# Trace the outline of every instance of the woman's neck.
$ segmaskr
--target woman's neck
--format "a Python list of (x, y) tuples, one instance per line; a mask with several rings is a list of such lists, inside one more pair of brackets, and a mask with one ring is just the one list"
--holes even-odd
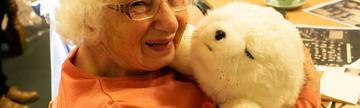
[(120, 76), (125, 72), (126, 71), (124, 71), (118, 67), (115, 67), (115, 66), (109, 58), (108, 55), (96, 50), (98, 48), (91, 48), (90, 46), (82, 45), (81, 45), (78, 50), (74, 57), (72, 62), (73, 62), (75, 66), (85, 71), (85, 72), (99, 76), (113, 77)]

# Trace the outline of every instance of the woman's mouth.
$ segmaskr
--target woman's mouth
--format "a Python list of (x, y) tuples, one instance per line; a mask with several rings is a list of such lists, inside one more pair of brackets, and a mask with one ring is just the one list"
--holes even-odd
[(171, 47), (171, 43), (173, 43), (169, 40), (153, 40), (145, 42), (146, 46), (147, 46), (156, 51), (160, 51), (158, 52), (164, 51), (170, 48)]

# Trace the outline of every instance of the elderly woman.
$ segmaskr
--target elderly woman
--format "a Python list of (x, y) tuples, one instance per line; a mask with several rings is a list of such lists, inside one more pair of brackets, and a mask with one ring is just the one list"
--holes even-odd
[[(91, 108), (110, 107), (141, 108), (145, 107), (158, 108), (162, 107), (179, 108), (215, 108), (216, 104), (205, 95), (201, 90), (193, 81), (186, 78), (167, 66), (174, 59), (176, 46), (178, 44), (188, 22), (193, 23), (200, 19), (202, 14), (196, 7), (192, 6), (193, 0), (62, 0), (61, 5), (57, 12), (57, 29), (64, 39), (78, 46), (69, 55), (63, 65), (59, 91), (57, 98), (52, 100), (49, 107), (56, 108)], [(311, 80), (307, 81), (297, 103), (297, 108), (306, 107), (319, 107), (319, 102), (318, 84), (319, 79), (314, 73), (314, 67), (312, 63), (308, 62), (306, 72)], [(191, 17), (190, 21), (187, 16)]]

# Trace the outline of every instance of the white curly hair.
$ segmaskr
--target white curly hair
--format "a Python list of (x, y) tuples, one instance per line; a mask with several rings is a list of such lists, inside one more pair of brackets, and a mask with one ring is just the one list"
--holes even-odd
[[(60, 5), (56, 10), (56, 29), (57, 31), (66, 42), (77, 45), (81, 44), (86, 38), (95, 38), (99, 36), (100, 36), (102, 30), (101, 21), (103, 17), (102, 12), (103, 8), (102, 5), (106, 0), (60, 0)], [(88, 35), (90, 31), (92, 35)]]
[[(101, 38), (97, 38), (102, 34), (104, 28), (103, 27), (101, 22), (102, 22), (103, 17), (102, 13), (105, 2), (111, 1), (115, 1), (113, 0), (60, 0), (60, 6), (57, 8), (56, 13), (56, 29), (57, 31), (66, 42), (77, 45), (81, 44), (86, 39), (92, 38), (93, 39), (99, 39)], [(188, 0), (195, 4), (199, 0)], [(120, 2), (125, 0), (117, 0), (120, 1)]]

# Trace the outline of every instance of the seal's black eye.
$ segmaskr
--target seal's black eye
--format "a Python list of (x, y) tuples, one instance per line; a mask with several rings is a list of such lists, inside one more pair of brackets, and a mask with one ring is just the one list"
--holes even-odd
[(226, 37), (226, 36), (225, 32), (221, 30), (217, 30), (215, 34), (215, 38), (216, 40), (220, 40)]

